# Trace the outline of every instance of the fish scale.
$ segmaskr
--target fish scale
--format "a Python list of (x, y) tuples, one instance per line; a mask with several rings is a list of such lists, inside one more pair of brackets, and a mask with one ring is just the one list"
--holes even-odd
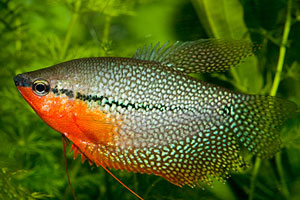
[[(92, 154), (106, 162), (107, 166), (112, 167), (114, 166), (108, 163), (113, 162), (115, 168), (126, 169), (127, 164), (132, 166), (126, 170), (152, 173), (162, 176), (171, 182), (181, 185), (187, 184), (192, 185), (197, 180), (204, 180), (209, 182), (209, 176), (223, 176), (228, 174), (229, 170), (245, 164), (238, 155), (238, 147), (228, 128), (232, 128), (226, 120), (230, 121), (229, 116), (219, 117), (224, 105), (233, 105), (235, 102), (230, 102), (229, 97), (234, 94), (216, 86), (208, 86), (204, 83), (188, 77), (182, 78), (181, 72), (175, 72), (170, 69), (166, 70), (155, 63), (142, 62), (139, 66), (134, 66), (138, 61), (127, 60), (128, 62), (104, 58), (106, 59), (91, 59), (71, 61), (70, 66), (77, 66), (75, 74), (80, 74), (81, 70), (93, 71), (100, 75), (107, 74), (103, 80), (100, 76), (99, 82), (89, 81), (89, 89), (94, 85), (102, 85), (94, 92), (91, 88), (87, 93), (92, 96), (99, 94), (99, 90), (104, 91), (102, 95), (108, 97), (113, 97), (116, 102), (130, 102), (134, 106), (140, 104), (166, 106), (165, 110), (155, 109), (148, 111), (142, 108), (134, 109), (99, 106), (98, 102), (86, 100), (91, 109), (96, 108), (108, 112), (115, 117), (120, 114), (123, 123), (118, 124), (120, 135), (115, 138), (115, 148), (93, 147)], [(173, 90), (164, 89), (163, 85), (155, 84), (149, 84), (155, 77), (170, 86), (174, 86)], [(141, 85), (137, 86), (132, 79), (134, 73), (135, 79), (146, 76)], [(144, 156), (148, 150), (155, 155), (152, 160)], [(180, 108), (171, 111), (167, 110), (173, 105), (180, 105)], [(171, 147), (175, 148), (174, 155), (167, 154)], [(109, 76), (114, 78), (112, 86), (108, 80)], [(119, 78), (114, 74), (118, 70)], [(89, 76), (81, 80), (90, 80)], [(164, 94), (168, 94), (168, 98), (164, 98)], [(117, 92), (122, 87), (122, 93)], [(192, 93), (192, 87), (197, 89)], [(138, 151), (130, 151), (134, 148)], [(130, 159), (132, 153), (134, 159)], [(86, 64), (81, 66), (82, 61)], [(141, 93), (138, 95), (136, 89)], [(97, 67), (103, 65), (106, 67)], [(77, 90), (76, 92), (85, 92)], [(143, 98), (147, 96), (152, 98)], [(244, 137), (240, 136), (242, 141)], [(206, 174), (202, 175), (204, 170)]]
[[(255, 95), (241, 94), (188, 76), (189, 73), (198, 73), (218, 71), (223, 71), (240, 62), (241, 59), (250, 55), (257, 47), (251, 43), (240, 41), (201, 40), (190, 42), (176, 43), (169, 45), (143, 47), (137, 51), (133, 58), (88, 58), (72, 60), (44, 69), (19, 75), (14, 79), (21, 93), (43, 120), (68, 138), (73, 142), (74, 156), (79, 152), (91, 162), (106, 167), (161, 176), (170, 182), (179, 186), (188, 185), (192, 187), (201, 182), (210, 184), (213, 177), (222, 181), (228, 177), (231, 170), (247, 166), (240, 154), (241, 149), (246, 149), (263, 158), (271, 156), (280, 149), (280, 139), (277, 128), (288, 118), (293, 117), (297, 114), (297, 107), (294, 103), (274, 97)], [(31, 87), (37, 79), (49, 81), (50, 93), (39, 97), (31, 93)], [(48, 110), (43, 109), (46, 105)]]

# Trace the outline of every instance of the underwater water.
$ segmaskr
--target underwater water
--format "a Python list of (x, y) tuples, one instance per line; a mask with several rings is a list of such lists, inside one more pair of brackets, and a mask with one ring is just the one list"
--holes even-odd
[[(0, 5), (0, 63), (1, 69), (0, 87), (1, 111), (0, 126), (0, 199), (73, 199), (66, 175), (61, 136), (44, 123), (33, 111), (18, 92), (12, 78), (17, 74), (38, 69), (75, 58), (106, 56), (132, 57), (136, 49), (150, 43), (198, 40), (204, 38), (236, 39), (249, 40), (261, 45), (260, 50), (253, 56), (244, 60), (235, 68), (223, 73), (201, 74), (193, 74), (197, 78), (220, 85), (232, 90), (249, 94), (257, 94), (277, 96), (294, 102), (300, 107), (300, 3), (296, 0), (276, 0), (271, 2), (266, 0), (190, 0), (161, 0), (65, 0), (59, 1), (45, 0), (1, 0)], [(282, 150), (269, 160), (262, 160), (246, 152), (241, 152), (249, 165), (247, 169), (233, 172), (225, 184), (214, 180), (213, 186), (202, 185), (196, 188), (178, 187), (158, 176), (110, 170), (130, 188), (145, 199), (300, 199), (300, 115), (296, 118), (288, 120), (280, 130), (282, 141)], [(67, 153), (70, 177), (78, 199), (134, 199), (135, 197), (100, 167), (90, 166), (86, 161), (83, 165), (79, 159), (73, 160), (73, 153)]]

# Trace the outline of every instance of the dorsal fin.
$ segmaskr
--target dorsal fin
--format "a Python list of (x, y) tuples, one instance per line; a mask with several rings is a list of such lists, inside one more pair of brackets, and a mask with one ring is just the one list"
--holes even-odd
[(248, 41), (236, 40), (205, 39), (200, 40), (184, 42), (176, 42), (170, 45), (166, 42), (160, 47), (160, 43), (157, 43), (152, 49), (152, 44), (141, 49), (138, 49), (133, 57), (137, 59), (159, 62), (169, 67), (172, 67), (187, 74), (190, 73), (195, 73), (216, 72), (225, 71), (238, 64), (242, 59), (251, 55), (259, 46)]

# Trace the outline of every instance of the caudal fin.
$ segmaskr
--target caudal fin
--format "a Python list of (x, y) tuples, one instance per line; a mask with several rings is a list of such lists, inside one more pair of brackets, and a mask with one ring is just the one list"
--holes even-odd
[(292, 102), (275, 97), (268, 96), (252, 95), (247, 95), (237, 94), (234, 99), (233, 108), (230, 120), (229, 119), (230, 124), (229, 125), (237, 139), (239, 141), (250, 151), (262, 158), (273, 156), (280, 148), (281, 144), (280, 136), (278, 132), (278, 128), (286, 119), (291, 118), (296, 116), (299, 111), (296, 104)]

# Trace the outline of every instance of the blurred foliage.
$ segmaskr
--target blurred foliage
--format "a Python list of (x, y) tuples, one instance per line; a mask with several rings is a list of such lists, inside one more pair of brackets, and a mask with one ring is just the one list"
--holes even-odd
[[(72, 199), (64, 169), (63, 148), (60, 135), (45, 124), (31, 109), (18, 93), (12, 79), (16, 74), (37, 69), (74, 58), (96, 56), (132, 56), (136, 48), (152, 42), (181, 41), (212, 37), (232, 39), (247, 39), (261, 44), (262, 48), (254, 57), (247, 59), (238, 67), (229, 72), (197, 76), (204, 80), (215, 83), (234, 90), (248, 93), (273, 94), (300, 104), (300, 2), (296, 0), (275, 0), (271, 2), (267, 0), (176, 0), (15, 0), (0, 0), (0, 64), (1, 68), (0, 79), (0, 98), (1, 102), (0, 113), (0, 199)], [(272, 159), (261, 161), (250, 155), (246, 157), (250, 165), (248, 169), (232, 175), (226, 184), (215, 182), (212, 187), (205, 186), (205, 191), (199, 188), (177, 187), (156, 176), (137, 174), (112, 170), (115, 175), (136, 192), (146, 199), (295, 199), (300, 199), (300, 116), (290, 121), (282, 128), (283, 150)], [(71, 179), (78, 199), (134, 199), (133, 195), (119, 184), (102, 169), (72, 159), (72, 153), (67, 153)], [(281, 65), (283, 68), (278, 80), (279, 86), (275, 84), (275, 75)], [(277, 61), (281, 59), (284, 61), (282, 65)], [(283, 37), (288, 29), (287, 38)]]

